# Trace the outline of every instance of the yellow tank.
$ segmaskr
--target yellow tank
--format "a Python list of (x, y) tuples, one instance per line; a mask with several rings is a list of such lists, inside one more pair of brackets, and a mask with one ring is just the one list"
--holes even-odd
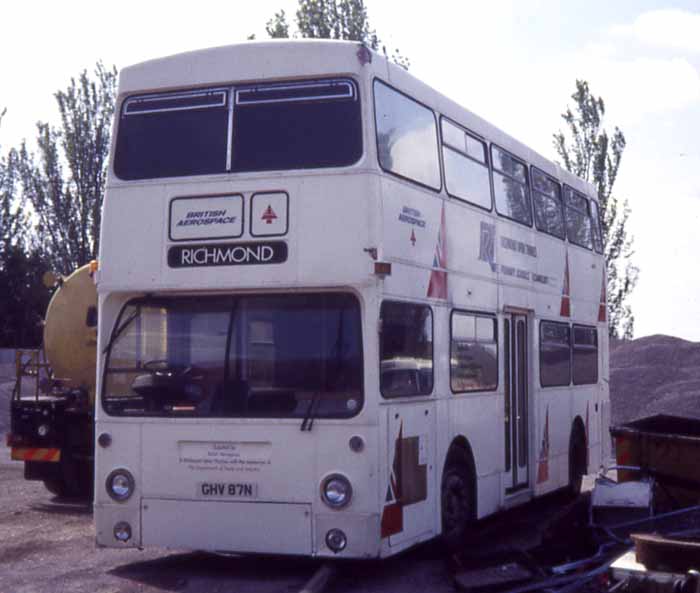
[(45, 354), (53, 370), (55, 379), (61, 379), (66, 387), (73, 389), (82, 388), (89, 392), (90, 401), (94, 402), (96, 371), (97, 321), (97, 294), (91, 271), (90, 264), (80, 268), (59, 282), (59, 286), (50, 301), (46, 314), (43, 338)]

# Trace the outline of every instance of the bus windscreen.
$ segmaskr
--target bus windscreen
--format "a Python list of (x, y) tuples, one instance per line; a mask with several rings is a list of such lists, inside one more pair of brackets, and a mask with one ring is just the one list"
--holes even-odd
[(305, 418), (310, 412), (316, 417), (350, 417), (358, 413), (362, 405), (362, 349), (359, 304), (352, 295), (341, 293), (322, 294), (268, 295), (222, 298), (136, 300), (126, 305), (119, 318), (132, 320), (110, 343), (104, 381), (103, 400), (105, 409), (110, 415), (154, 416)]

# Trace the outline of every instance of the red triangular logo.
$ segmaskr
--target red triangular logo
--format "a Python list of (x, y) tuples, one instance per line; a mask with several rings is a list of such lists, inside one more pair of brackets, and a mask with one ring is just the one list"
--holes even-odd
[(564, 279), (562, 291), (562, 295), (560, 311), (560, 316), (566, 317), (570, 317), (571, 313), (570, 300), (570, 284), (569, 265), (568, 254), (567, 252), (565, 263)]
[(445, 269), (447, 265), (446, 236), (445, 211), (443, 202), (441, 215), (441, 219), (433, 263), (433, 269), (430, 275), (427, 294), (428, 298), (447, 299), (447, 272)]
[(606, 284), (605, 271), (603, 272), (602, 281), (601, 292), (599, 308), (598, 317), (599, 322), (606, 322)]
[(271, 205), (268, 205), (268, 206), (260, 218), (266, 222), (266, 224), (271, 224), (274, 220), (278, 218), (274, 211), (271, 207)]

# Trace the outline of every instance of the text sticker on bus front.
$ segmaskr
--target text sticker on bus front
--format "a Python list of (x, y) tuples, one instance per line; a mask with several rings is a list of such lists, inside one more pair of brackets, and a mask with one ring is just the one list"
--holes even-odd
[(236, 238), (241, 237), (243, 233), (243, 196), (236, 194), (231, 195), (198, 197), (182, 197), (174, 198), (170, 204), (170, 241), (180, 241), (196, 239), (213, 239)]

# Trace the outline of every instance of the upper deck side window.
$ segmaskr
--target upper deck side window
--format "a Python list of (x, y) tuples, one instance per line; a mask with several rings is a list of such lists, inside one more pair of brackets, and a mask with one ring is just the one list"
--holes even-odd
[(446, 191), (452, 196), (491, 211), (492, 204), (486, 147), (484, 142), (448, 120), (441, 117), (442, 147), (445, 175)]
[(355, 82), (345, 79), (334, 79), (285, 83), (250, 85), (129, 97), (123, 104), (119, 119), (114, 166), (117, 177), (130, 180), (236, 172), (301, 169), (346, 166), (355, 163), (362, 156), (362, 130), (359, 94)]
[(593, 245), (596, 252), (602, 254), (604, 250), (603, 239), (601, 226), (601, 219), (598, 204), (596, 201), (591, 199), (590, 202), (591, 212)]
[(566, 217), (567, 234), (570, 242), (576, 245), (589, 249), (593, 248), (592, 232), (589, 201), (584, 195), (568, 186), (564, 185), (564, 201)]
[(438, 155), (436, 118), (432, 110), (376, 79), (374, 85), (375, 114), (378, 156), (380, 165), (384, 170), (436, 190), (441, 189), (441, 178)]
[(565, 228), (561, 194), (561, 187), (558, 182), (538, 169), (531, 167), (531, 176), (536, 229), (564, 240), (566, 234)]
[(524, 162), (492, 144), (491, 149), (495, 202), (498, 213), (507, 218), (528, 226), (532, 226), (532, 214), (528, 181), (527, 167)]

